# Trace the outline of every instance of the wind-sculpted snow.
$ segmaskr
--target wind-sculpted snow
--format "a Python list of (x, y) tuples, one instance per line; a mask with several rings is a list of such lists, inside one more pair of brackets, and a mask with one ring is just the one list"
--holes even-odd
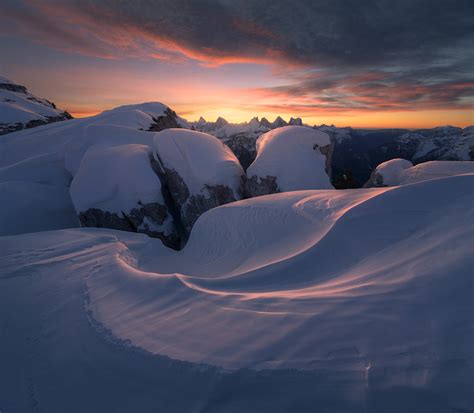
[(433, 161), (427, 162), (414, 166), (411, 162), (404, 159), (393, 159), (379, 165), (373, 172), (364, 187), (376, 187), (393, 186), (410, 184), (432, 179), (435, 179), (468, 173), (474, 173), (474, 162), (468, 161)]
[[(472, 280), (473, 194), (474, 174), (465, 174), (396, 187), (337, 191), (303, 191), (277, 194), (233, 203), (206, 212), (197, 220), (186, 247), (178, 253), (143, 235), (110, 230), (76, 229), (0, 238), (1, 262), (0, 317), (5, 334), (3, 342), (0, 404), (6, 409), (18, 405), (22, 411), (76, 411), (131, 410), (246, 412), (314, 411), (389, 412), (411, 411), (424, 412), (470, 411), (474, 401), (472, 394), (473, 379)], [(71, 381), (63, 380), (73, 373)]]
[(309, 189), (327, 189), (332, 188), (329, 177), (331, 169), (332, 144), (329, 137), (326, 133), (302, 126), (285, 126), (263, 134), (257, 141), (257, 155), (254, 161), (247, 169), (247, 196), (251, 197), (280, 192)]

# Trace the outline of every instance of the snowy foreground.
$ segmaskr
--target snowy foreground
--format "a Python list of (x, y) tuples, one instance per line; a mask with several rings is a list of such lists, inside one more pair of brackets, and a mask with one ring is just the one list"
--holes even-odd
[(236, 202), (210, 210), (198, 218), (185, 249), (176, 252), (146, 235), (105, 229), (79, 228), (0, 237), (0, 327), (1, 335), (0, 370), (0, 408), (2, 412), (358, 412), (470, 412), (474, 406), (473, 301), (473, 174), (464, 174), (402, 186), (341, 191), (327, 190), (288, 192)]
[[(275, 128), (260, 136), (254, 124), (255, 155), (245, 171), (236, 145), (228, 146), (207, 133), (189, 130), (190, 125), (164, 104), (152, 102), (120, 107), (90, 118), (62, 121), (0, 136), (0, 413), (204, 412), (235, 413), (262, 412), (472, 412), (474, 405), (473, 265), (474, 161), (435, 161), (414, 165), (407, 159), (392, 159), (375, 169), (364, 189), (332, 190), (334, 139), (320, 131), (297, 125)], [(242, 136), (237, 139), (245, 150), (247, 142)]]

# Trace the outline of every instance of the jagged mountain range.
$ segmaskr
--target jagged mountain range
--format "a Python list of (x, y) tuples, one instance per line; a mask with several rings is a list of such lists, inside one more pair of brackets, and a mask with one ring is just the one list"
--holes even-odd
[[(367, 180), (374, 169), (381, 163), (394, 158), (404, 158), (416, 164), (433, 160), (474, 160), (474, 126), (463, 128), (448, 126), (443, 126), (431, 129), (360, 129), (321, 125), (311, 127), (328, 133), (334, 142), (334, 151), (332, 159), (332, 183), (337, 188), (350, 188), (361, 187)], [(211, 134), (224, 142), (235, 154), (245, 170), (252, 163), (256, 155), (256, 140), (262, 134), (276, 128), (289, 125), (303, 126), (302, 118), (291, 118), (288, 122), (279, 116), (272, 122), (265, 118), (255, 117), (248, 122), (234, 124), (221, 117), (214, 121), (206, 121), (202, 116), (198, 121), (188, 122), (180, 117), (171, 109), (167, 107), (161, 119), (150, 119), (150, 124), (142, 129), (155, 131), (175, 127), (187, 128)], [(53, 122), (71, 119), (71, 114), (56, 108), (54, 103), (31, 94), (25, 86), (20, 85), (0, 76), (0, 135)]]
[[(474, 160), (474, 126), (463, 128), (448, 126), (443, 126), (430, 129), (359, 129), (348, 127), (339, 128), (335, 126), (321, 125), (313, 128), (326, 132), (334, 142), (334, 151), (332, 161), (332, 178), (335, 188), (354, 188), (362, 186), (370, 176), (371, 172), (381, 163), (394, 158), (406, 158), (415, 164), (435, 160)], [(291, 118), (288, 123), (278, 116), (273, 123), (264, 118), (253, 118), (249, 123), (231, 124), (221, 117), (215, 122), (207, 122), (202, 118), (197, 122), (190, 122), (191, 127), (197, 130), (209, 133), (219, 138), (232, 149), (245, 169), (250, 165), (255, 158), (256, 153), (255, 140), (263, 133), (281, 126), (303, 124), (300, 118)]]

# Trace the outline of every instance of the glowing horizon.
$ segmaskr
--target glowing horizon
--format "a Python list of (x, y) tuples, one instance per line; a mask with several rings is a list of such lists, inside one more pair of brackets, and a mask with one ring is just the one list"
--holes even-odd
[[(82, 2), (71, 0), (60, 1), (6, 0), (0, 20), (0, 52), (3, 58), (0, 64), (0, 74), (28, 87), (33, 93), (53, 101), (76, 117), (89, 116), (120, 105), (150, 101), (161, 101), (190, 122), (202, 116), (210, 122), (221, 116), (233, 123), (245, 122), (256, 116), (272, 120), (277, 116), (302, 118), (304, 123), (373, 128), (426, 128), (449, 124), (461, 127), (473, 125), (474, 90), (472, 41), (473, 32), (469, 17), (471, 7), (468, 2), (428, 12), (423, 2), (406, 2), (388, 13), (358, 2), (356, 11), (323, 2), (303, 2), (298, 9), (282, 1), (277, 4), (263, 0), (247, 7), (231, 2), (216, 1), (213, 7), (203, 8), (187, 1), (179, 8), (164, 0), (167, 6), (158, 11), (147, 2), (125, 1), (118, 5), (110, 0)], [(395, 24), (397, 30), (386, 30)]]

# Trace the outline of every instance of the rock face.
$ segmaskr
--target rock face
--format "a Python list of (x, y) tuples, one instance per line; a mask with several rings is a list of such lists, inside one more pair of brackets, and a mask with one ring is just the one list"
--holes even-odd
[(207, 210), (242, 198), (244, 174), (243, 170), (233, 152), (216, 138), (207, 134), (190, 130), (168, 129), (157, 134), (154, 139), (155, 155), (160, 165), (162, 180), (171, 199), (174, 204), (185, 235), (188, 236), (197, 218)]
[(247, 170), (246, 197), (252, 197), (279, 192), (310, 189), (329, 189), (333, 187), (330, 182), (331, 160), (333, 145), (328, 135), (324, 133), (307, 127), (293, 126), (280, 127), (262, 135), (257, 142), (257, 157)]
[(71, 184), (70, 192), (72, 200), (82, 226), (107, 228), (144, 233), (150, 236), (160, 238), (167, 246), (177, 249), (180, 245), (179, 237), (161, 191), (161, 181), (154, 171), (155, 163), (150, 148), (144, 145), (131, 144), (112, 147), (91, 147), (83, 157), (80, 167)]
[(182, 128), (182, 122), (180, 122), (176, 112), (167, 107), (164, 112), (164, 114), (160, 116), (156, 116), (152, 117), (153, 122), (150, 126), (149, 130), (152, 131), (156, 131), (156, 132), (171, 128)]
[(433, 179), (437, 179), (456, 175), (467, 174), (474, 174), (474, 162), (468, 161), (430, 161), (413, 166), (411, 162), (404, 159), (393, 159), (379, 165), (373, 172), (370, 178), (363, 187), (378, 187), (395, 186), (411, 184)]
[(237, 134), (223, 140), (223, 141), (233, 152), (239, 161), (245, 171), (255, 159), (256, 155), (256, 142), (257, 138), (252, 134), (251, 136), (245, 133), (240, 133), (242, 134)]
[(54, 103), (42, 98), (40, 98), (30, 93), (25, 86), (19, 85), (12, 82), (5, 78), (0, 77), (0, 135), (44, 125), (55, 122), (71, 119), (73, 118), (68, 112), (57, 109)]
[(276, 176), (270, 176), (260, 177), (253, 175), (246, 180), (245, 194), (247, 198), (261, 196), (281, 192), (278, 186)]

